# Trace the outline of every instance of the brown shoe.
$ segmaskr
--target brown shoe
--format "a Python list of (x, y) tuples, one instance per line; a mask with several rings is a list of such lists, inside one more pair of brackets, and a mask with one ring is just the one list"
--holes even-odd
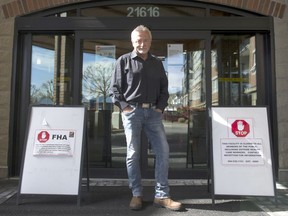
[(159, 207), (161, 207), (166, 208), (170, 210), (177, 211), (181, 209), (182, 208), (182, 204), (179, 202), (173, 201), (172, 199), (168, 198), (158, 199), (160, 198), (155, 198), (154, 201), (154, 206)]
[(142, 207), (142, 197), (136, 196), (138, 197), (134, 196), (132, 198), (129, 206), (131, 210), (140, 210)]

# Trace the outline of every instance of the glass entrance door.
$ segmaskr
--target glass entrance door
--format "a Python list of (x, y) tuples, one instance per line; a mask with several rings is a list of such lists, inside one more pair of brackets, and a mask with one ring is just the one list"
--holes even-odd
[[(168, 77), (170, 98), (169, 97), (168, 105), (163, 114), (163, 121), (165, 128), (170, 149), (170, 175), (174, 178), (184, 178), (188, 176), (195, 178), (195, 172), (190, 172), (196, 170), (206, 172), (207, 164), (207, 158), (205, 114), (206, 108), (205, 62), (206, 55), (205, 38), (199, 39), (193, 35), (180, 38), (181, 34), (177, 34), (176, 38), (167, 38), (167, 34), (155, 32), (153, 36), (152, 46), (150, 52), (162, 60), (165, 69)], [(123, 54), (132, 51), (132, 47), (128, 33), (123, 33), (124, 40), (119, 35), (118, 39), (105, 39), (105, 37), (89, 37), (85, 36), (81, 37), (82, 78), (81, 82), (82, 88), (82, 104), (87, 105), (88, 115), (88, 141), (89, 165), (95, 173), (101, 169), (101, 175), (108, 176), (126, 177), (126, 142), (123, 129), (120, 110), (113, 105), (108, 93), (110, 85), (110, 81), (116, 59)], [(141, 138), (142, 142), (141, 168), (143, 178), (153, 178), (155, 158), (144, 133)]]
[[(256, 59), (261, 57), (256, 56), (256, 37), (254, 34), (232, 35), (228, 35), (214, 34), (211, 41), (212, 46), (211, 53), (212, 65), (211, 63), (212, 73), (211, 79), (212, 85), (212, 104), (215, 106), (255, 106), (261, 102), (261, 98), (257, 98), (258, 86), (261, 82), (257, 81), (257, 75)], [(257, 65), (259, 69), (261, 66)]]

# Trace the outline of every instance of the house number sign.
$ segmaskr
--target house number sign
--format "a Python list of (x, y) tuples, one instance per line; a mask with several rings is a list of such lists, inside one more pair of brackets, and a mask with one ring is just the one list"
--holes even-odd
[(128, 8), (127, 6), (127, 17), (160, 17), (160, 9), (159, 7), (151, 6), (141, 6), (133, 7), (129, 6)]

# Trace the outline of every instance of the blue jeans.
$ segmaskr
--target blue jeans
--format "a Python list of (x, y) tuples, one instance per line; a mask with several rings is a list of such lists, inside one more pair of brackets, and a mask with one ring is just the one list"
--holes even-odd
[(142, 192), (143, 188), (141, 182), (140, 158), (141, 140), (141, 132), (143, 128), (151, 145), (152, 149), (155, 154), (156, 158), (155, 171), (155, 178), (156, 182), (155, 189), (155, 198), (168, 198), (169, 196), (168, 174), (169, 164), (169, 149), (164, 128), (162, 121), (162, 113), (155, 111), (155, 108), (146, 109), (134, 107), (133, 111), (129, 112), (122, 112), (122, 119), (126, 137), (127, 147), (127, 155), (126, 160), (127, 170), (129, 181), (129, 186), (132, 191), (133, 196), (142, 196)]

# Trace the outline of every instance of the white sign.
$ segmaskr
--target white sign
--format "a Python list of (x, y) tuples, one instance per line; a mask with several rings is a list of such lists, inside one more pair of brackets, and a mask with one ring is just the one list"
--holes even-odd
[(183, 87), (183, 80), (184, 78), (183, 65), (168, 65), (167, 70), (168, 70), (169, 88), (169, 93), (173, 94), (181, 91)]
[(96, 59), (97, 57), (96, 61), (99, 60), (101, 61), (111, 59), (115, 59), (116, 47), (115, 45), (96, 45), (95, 49), (96, 51)]
[(270, 139), (270, 134), (266, 107), (211, 107), (212, 127), (213, 174), (214, 193), (220, 195), (238, 195), (275, 196), (275, 184), (273, 176), (273, 170)]
[(51, 155), (56, 156), (73, 156), (74, 150), (76, 131), (72, 130), (57, 130), (39, 129), (41, 130), (36, 130), (35, 135), (34, 144), (33, 155), (36, 156), (47, 156)]
[(80, 175), (81, 167), (85, 122), (84, 124), (85, 107), (56, 107), (52, 106), (36, 107), (31, 107), (31, 111), (29, 123), (29, 127), (27, 129), (27, 135), (26, 146), (24, 149), (24, 153), (23, 166), (21, 174), (21, 179), (20, 194), (45, 194), (68, 195), (78, 195), (82, 176)]
[(222, 151), (222, 164), (225, 165), (264, 165), (263, 152), (263, 144), (262, 139), (222, 139), (220, 140)]
[(175, 64), (175, 65), (179, 65), (183, 66), (184, 61), (183, 48), (183, 44), (167, 44), (168, 54), (168, 65)]

